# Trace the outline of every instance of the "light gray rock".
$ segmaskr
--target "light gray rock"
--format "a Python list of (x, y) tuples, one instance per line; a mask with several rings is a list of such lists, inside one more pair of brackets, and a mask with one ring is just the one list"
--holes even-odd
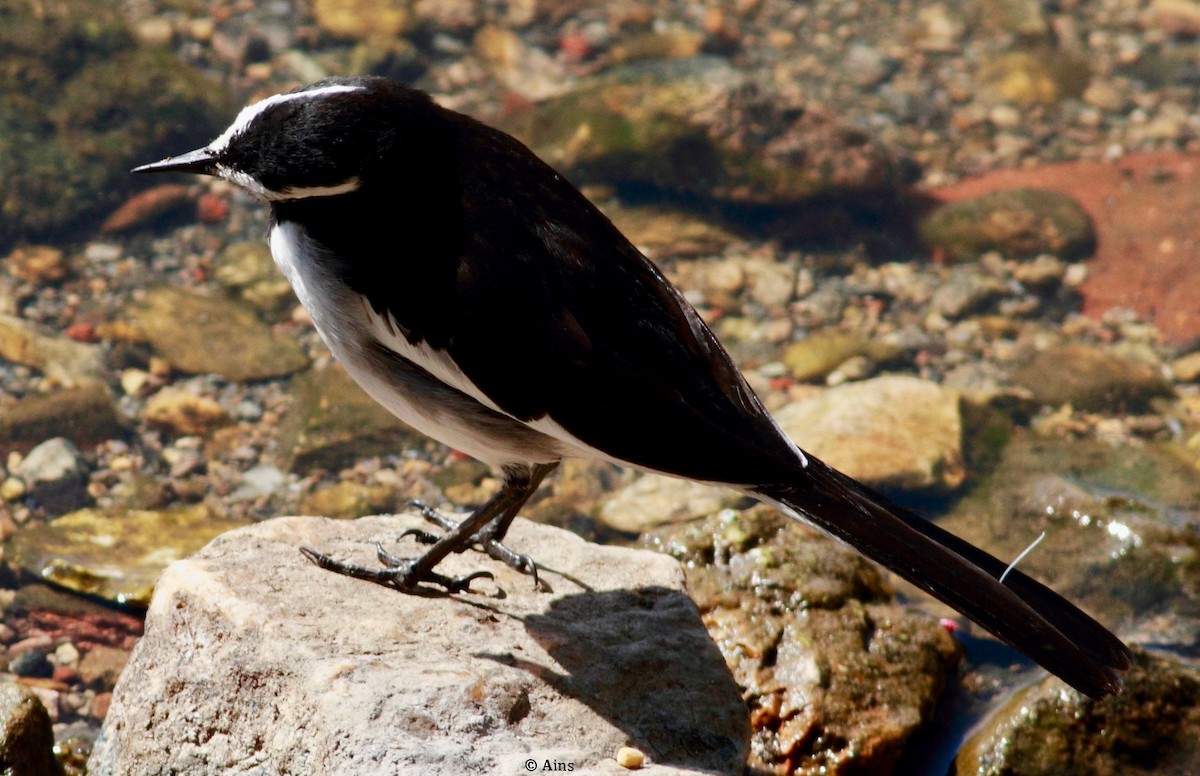
[(34, 447), (16, 468), (14, 473), (25, 482), (29, 498), (37, 505), (54, 514), (62, 514), (82, 507), (90, 501), (86, 490), (87, 478), (86, 464), (79, 450), (69, 441), (63, 438), (53, 438)]
[(911, 376), (887, 375), (872, 379), (838, 386), (811, 398), (789, 404), (774, 414), (784, 430), (800, 447), (855, 478), (873, 486), (901, 490), (952, 491), (966, 479), (962, 447), (962, 422), (958, 392)]
[[(592, 545), (567, 532), (518, 520), (509, 535), (509, 545), (538, 559), (553, 593), (535, 591), (529, 579), (475, 552), (448, 557), (438, 569), (453, 576), (487, 568), (496, 579), (476, 581), (478, 593), (451, 597), (412, 595), (317, 570), (296, 549), (305, 545), (357, 563), (374, 563), (373, 541), (392, 548), (403, 529), (427, 526), (413, 514), (346, 521), (296, 517), (280, 518), (227, 533), (190, 559), (170, 565), (157, 585), (142, 638), (120, 680), (88, 768), (93, 776), (156, 774), (343, 774), (526, 773), (526, 761), (581, 773), (623, 773), (614, 758), (620, 746), (634, 746), (647, 754), (649, 774), (739, 773), (747, 755), (749, 726), (739, 691), (684, 588), (678, 562), (656, 553)], [(415, 546), (402, 544), (402, 554), (417, 553)]]
[(644, 474), (606, 499), (598, 511), (599, 520), (612, 527), (626, 532), (639, 533), (651, 528), (706, 516), (736, 504), (747, 497), (728, 487), (708, 485), (692, 481), (655, 474)]

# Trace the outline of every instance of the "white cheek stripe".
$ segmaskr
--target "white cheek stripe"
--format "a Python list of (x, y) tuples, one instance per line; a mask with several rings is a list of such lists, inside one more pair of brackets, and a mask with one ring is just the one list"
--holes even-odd
[(259, 101), (243, 108), (229, 127), (208, 146), (209, 151), (219, 153), (224, 150), (235, 136), (243, 131), (261, 114), (272, 106), (292, 100), (314, 98), (332, 94), (364, 90), (364, 86), (337, 84), (299, 92), (277, 94)]

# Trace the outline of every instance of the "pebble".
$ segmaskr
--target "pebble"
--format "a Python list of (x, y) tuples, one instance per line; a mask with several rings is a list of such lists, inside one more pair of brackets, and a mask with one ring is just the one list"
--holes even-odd
[(645, 759), (645, 755), (641, 750), (631, 747), (621, 747), (616, 754), (616, 761), (621, 767), (632, 770), (639, 769), (643, 766)]
[(21, 280), (37, 285), (55, 282), (64, 278), (67, 274), (68, 268), (64, 252), (60, 249), (51, 246), (39, 245), (29, 245), (14, 249), (4, 261), (4, 266), (11, 275)]
[(22, 479), (27, 489), (28, 497), (38, 506), (52, 513), (59, 514), (87, 505), (89, 498), (86, 490), (87, 478), (87, 466), (79, 450), (69, 441), (63, 438), (54, 438), (34, 447), (15, 469), (15, 474)]

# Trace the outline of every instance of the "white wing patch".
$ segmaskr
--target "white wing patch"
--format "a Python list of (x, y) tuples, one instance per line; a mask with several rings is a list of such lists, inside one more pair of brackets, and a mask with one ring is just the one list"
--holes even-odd
[(362, 301), (375, 338), (383, 345), (400, 356), (417, 365), (444, 383), (473, 398), (496, 412), (508, 415), (469, 378), (445, 351), (434, 349), (423, 341), (416, 344), (409, 342), (398, 323), (390, 312), (376, 313), (364, 296)]

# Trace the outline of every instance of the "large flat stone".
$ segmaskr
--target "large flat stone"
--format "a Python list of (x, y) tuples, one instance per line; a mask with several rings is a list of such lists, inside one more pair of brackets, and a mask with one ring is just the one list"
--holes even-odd
[(172, 565), (160, 579), (148, 615), (146, 631), (120, 681), (89, 767), (91, 774), (351, 774), (524, 773), (526, 760), (587, 773), (623, 773), (613, 758), (621, 746), (635, 746), (647, 754), (650, 774), (739, 773), (748, 751), (747, 706), (684, 590), (678, 562), (657, 553), (592, 545), (567, 532), (518, 520), (509, 535), (509, 545), (538, 559), (553, 593), (535, 591), (529, 579), (477, 553), (450, 556), (438, 569), (452, 576), (486, 568), (496, 579), (476, 581), (477, 594), (421, 597), (321, 571), (304, 560), (297, 548), (306, 545), (356, 563), (375, 563), (373, 541), (392, 547), (404, 528), (427, 526), (414, 514), (345, 521), (294, 517), (280, 518), (224, 534), (192, 558)]

